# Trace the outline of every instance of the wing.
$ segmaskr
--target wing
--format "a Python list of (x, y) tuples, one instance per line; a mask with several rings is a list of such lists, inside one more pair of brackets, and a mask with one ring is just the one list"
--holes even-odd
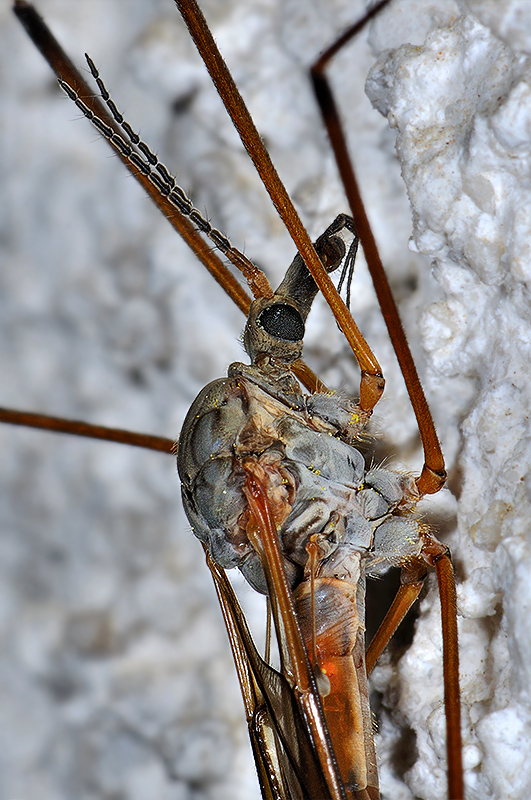
[(245, 706), (250, 738), (264, 800), (301, 800), (309, 798), (336, 799), (328, 787), (324, 777), (316, 745), (300, 710), (293, 691), (285, 678), (262, 659), (254, 644), (243, 613), (232, 587), (223, 570), (216, 565), (205, 550), (209, 568), (212, 574), (229, 637)]

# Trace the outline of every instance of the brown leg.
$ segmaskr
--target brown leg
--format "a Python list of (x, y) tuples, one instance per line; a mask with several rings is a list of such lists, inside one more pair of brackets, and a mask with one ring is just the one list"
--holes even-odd
[[(424, 451), (424, 464), (421, 474), (416, 481), (419, 495), (438, 492), (444, 483), (446, 475), (442, 453), (429, 409), (369, 223), (349, 155), (334, 98), (325, 72), (327, 64), (343, 46), (362, 30), (369, 20), (387, 4), (388, 0), (383, 0), (378, 5), (331, 46), (312, 67), (311, 75), (317, 98), (335, 155), (341, 177), (366, 257), (382, 312), (406, 385), (417, 421)], [(443, 644), (443, 660), (447, 730), (448, 776), (449, 798), (459, 800), (464, 796), (462, 766), (460, 719), (458, 650), (455, 582), (448, 550), (430, 535), (426, 533), (422, 555), (425, 561), (436, 569), (441, 603)], [(402, 586), (367, 653), (367, 666), (371, 668), (405, 614), (418, 595), (421, 585), (408, 582)]]
[(455, 589), (455, 577), (449, 550), (429, 533), (424, 535), (424, 545), (422, 554), (426, 563), (435, 568), (441, 604), (441, 616), (443, 647), (444, 705), (446, 716), (446, 751), (448, 755), (448, 797), (452, 800), (464, 800), (461, 730), (461, 709), (459, 687), (459, 647), (457, 635), (457, 597)]
[[(125, 126), (118, 123), (111, 112), (112, 105), (107, 108), (89, 85), (64, 51), (34, 7), (24, 0), (15, 0), (14, 12), (37, 48), (47, 61), (59, 80), (64, 81), (88, 111), (109, 133), (98, 128), (136, 180), (141, 184), (152, 200), (193, 251), (201, 262), (237, 306), (247, 315), (250, 307), (251, 299), (222, 261), (205, 241), (189, 219), (178, 210), (141, 170), (137, 169), (121, 148), (112, 143), (112, 135), (122, 138)], [(255, 296), (272, 292), (264, 274), (232, 246), (225, 254), (247, 278)], [(292, 368), (303, 385), (310, 391), (326, 391), (326, 388), (304, 362), (299, 361)]]
[(409, 610), (418, 598), (424, 582), (424, 579), (413, 582), (403, 583), (400, 587), (390, 608), (378, 629), (368, 648), (365, 656), (367, 673), (370, 674), (380, 656), (406, 615)]
[(336, 104), (325, 70), (329, 62), (341, 48), (363, 29), (366, 25), (390, 0), (383, 0), (333, 44), (315, 63), (311, 69), (311, 76), (318, 103), (327, 129), (345, 191), (367, 261), (383, 316), (402, 372), (417, 421), (424, 450), (425, 464), (417, 482), (420, 495), (439, 491), (446, 479), (443, 456), (429, 409), (380, 257), (368, 219), (347, 147)]
[[(37, 48), (49, 64), (59, 80), (64, 81), (81, 98), (92, 114), (100, 120), (116, 134), (121, 137), (123, 132), (106, 107), (69, 58), (33, 6), (23, 0), (15, 0), (14, 12)], [(143, 187), (153, 201), (172, 225), (182, 237), (207, 269), (240, 309), (247, 315), (251, 300), (245, 291), (208, 244), (203, 240), (190, 221), (175, 208), (164, 195), (158, 191), (144, 174), (134, 167), (118, 148), (112, 148), (134, 177)]]
[(321, 264), (319, 259), (289, 196), (274, 167), (242, 98), (222, 58), (200, 10), (194, 0), (175, 0), (180, 12), (201, 55), (224, 104), (277, 210), (301, 255), (334, 314), (357, 359), (361, 369), (360, 402), (362, 409), (370, 413), (383, 392), (385, 383), (378, 362)]
[(244, 490), (249, 506), (250, 514), (246, 532), (253, 547), (260, 556), (266, 574), (283, 668), (289, 673), (288, 681), (294, 686), (302, 712), (311, 732), (332, 800), (340, 800), (344, 795), (336, 764), (331, 751), (328, 737), (321, 735), (325, 728), (324, 719), (318, 698), (309, 659), (303, 641), (294, 609), (293, 598), (288, 584), (276, 528), (271, 511), (266, 487), (260, 472), (255, 469), (253, 461), (243, 464), (246, 475)]
[(170, 454), (174, 454), (175, 442), (168, 438), (152, 435), (133, 432), (121, 429), (95, 425), (76, 420), (71, 420), (45, 415), (5, 408), (0, 408), (0, 422), (19, 426), (36, 428), (58, 433), (63, 433), (93, 439), (98, 439), (120, 443)]
[(448, 786), (448, 795), (451, 800), (464, 800), (462, 753), (459, 676), (459, 661), (456, 592), (455, 579), (449, 551), (447, 547), (440, 543), (430, 532), (423, 534), (423, 545), (422, 556), (427, 564), (436, 570), (441, 608), (441, 616), (443, 647), (444, 694), (447, 734)]
[(408, 611), (418, 597), (426, 575), (426, 564), (436, 571), (441, 607), (441, 616), (443, 652), (444, 697), (447, 733), (448, 797), (452, 800), (460, 800), (464, 797), (460, 713), (459, 660), (455, 577), (448, 548), (438, 541), (430, 532), (426, 531), (422, 535), (422, 549), (419, 560), (416, 564), (404, 567), (402, 571), (402, 584), (391, 606), (366, 652), (366, 665), (368, 674), (372, 670), (377, 660)]

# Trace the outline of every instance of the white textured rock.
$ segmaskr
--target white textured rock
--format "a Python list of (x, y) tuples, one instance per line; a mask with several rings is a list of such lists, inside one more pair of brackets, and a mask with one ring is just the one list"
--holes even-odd
[[(445, 297), (425, 310), (420, 328), (431, 357), (431, 385), (453, 386), (452, 417), (461, 418), (462, 437), (457, 454), (459, 544), (456, 549), (463, 620), (462, 669), (465, 698), (465, 749), (473, 748), (477, 763), (468, 776), (469, 797), (529, 797), (531, 790), (530, 674), (531, 634), (528, 615), (531, 560), (529, 549), (531, 513), (529, 483), (531, 444), (529, 409), (531, 400), (530, 365), (530, 145), (531, 101), (528, 58), (531, 9), (528, 3), (464, 2), (458, 12), (454, 2), (438, 3), (438, 20), (421, 47), (406, 45), (383, 53), (368, 82), (368, 92), (397, 132), (397, 150), (413, 211), (412, 247), (433, 257), (434, 271)], [(404, 706), (412, 716), (418, 713), (419, 697), (404, 695), (418, 671), (416, 649), (422, 641), (423, 619), (415, 644), (401, 664)], [(421, 797), (440, 797), (440, 791), (426, 789), (426, 776), (419, 765), (412, 772), (411, 785)], [(403, 28), (410, 13), (416, 15), (415, 3), (398, 2), (388, 14), (401, 14)], [(395, 47), (395, 42), (386, 43), (384, 18), (377, 47)]]
[[(529, 3), (519, 2), (396, 0), (370, 31), (373, 52), (381, 57), (369, 83), (370, 94), (396, 130), (399, 156), (413, 211), (413, 248), (430, 258), (407, 251), (411, 220), (388, 126), (363, 97), (363, 82), (374, 59), (365, 43), (344, 52), (332, 70), (369, 209), (435, 416), (449, 468), (449, 490), (431, 503), (444, 534), (457, 510), (458, 530), (450, 538), (457, 565), (462, 632), (462, 669), (468, 798), (527, 798), (531, 796), (529, 574), (529, 366), (530, 190)], [(3, 428), (0, 569), (0, 799), (160, 798), (168, 800), (257, 796), (240, 701), (210, 579), (179, 506), (177, 477), (171, 459), (114, 446)], [(174, 436), (199, 388), (242, 354), (238, 339), (242, 321), (90, 128), (55, 87), (49, 72), (4, 5), (0, 10), (2, 90), (2, 310), (0, 403)], [(85, 49), (95, 59), (117, 103), (220, 229), (279, 280), (293, 249), (247, 161), (169, 0), (148, 3), (42, 0), (41, 10), (78, 64)], [(314, 237), (345, 205), (304, 73), (308, 64), (363, 8), (349, 0), (212, 2), (204, 10), (283, 177)], [(444, 733), (437, 598), (432, 589), (425, 601), (414, 642), (398, 665), (379, 666), (374, 681), (384, 696), (379, 735), (384, 798), (444, 797)], [(388, 384), (377, 424), (404, 464), (416, 471), (421, 464), (412, 416), (363, 263), (355, 278), (354, 312), (384, 368)], [(324, 307), (316, 308), (307, 351), (330, 384), (357, 392), (357, 373)], [(416, 730), (418, 759), (405, 775), (398, 753), (410, 729)], [(250, 590), (243, 589), (252, 617), (258, 616)]]

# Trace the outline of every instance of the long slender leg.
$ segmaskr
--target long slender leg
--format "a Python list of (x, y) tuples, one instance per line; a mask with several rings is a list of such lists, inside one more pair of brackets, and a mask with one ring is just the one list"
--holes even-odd
[(424, 538), (422, 556), (426, 562), (436, 570), (441, 609), (443, 649), (444, 694), (447, 732), (448, 788), (450, 800), (461, 800), (464, 796), (462, 756), (459, 674), (459, 657), (457, 619), (457, 605), (455, 579), (449, 550), (429, 533), (425, 533)]
[[(190, 2), (180, 9), (192, 33), (207, 38), (210, 48), (209, 63), (214, 63), (216, 58), (223, 69), (223, 80), (233, 103), (237, 101), (238, 105), (227, 107), (241, 134), (240, 119), (245, 119), (244, 143), (249, 151), (259, 153), (262, 160), (259, 170), (261, 177), (267, 181), (266, 186), (278, 208), (287, 210), (287, 215), (282, 214), (290, 231), (296, 230), (295, 242), (301, 252), (309, 261), (308, 267), (315, 272), (317, 281), (350, 343), (362, 368), (362, 380), (360, 390), (360, 403), (365, 410), (371, 411), (383, 391), (384, 383), (380, 367), (322, 266), (283, 185), (278, 177), (249, 114), (220, 55), (197, 5)], [(123, 132), (122, 127), (92, 91), (33, 7), (24, 0), (15, 0), (14, 10), (31, 38), (65, 87), (70, 87), (72, 99), (79, 100), (83, 112), (87, 108), (92, 116), (101, 121), (121, 139)], [(192, 223), (171, 204), (166, 196), (156, 189), (147, 176), (137, 169), (122, 147), (116, 145), (113, 138), (100, 129), (119, 157), (220, 285), (241, 309), (247, 315), (250, 299), (221, 261), (204, 242)], [(305, 365), (297, 364), (294, 369), (305, 385), (312, 390), (323, 385)], [(240, 268), (244, 261), (244, 269), (257, 270), (241, 253), (227, 251), (227, 256)]]
[(98, 439), (115, 442), (171, 454), (174, 452), (175, 442), (169, 438), (91, 424), (76, 420), (71, 420), (47, 415), (31, 413), (12, 409), (0, 408), (0, 422), (25, 427), (31, 427), (58, 433), (63, 433), (93, 439)]
[(323, 723), (322, 710), (316, 703), (317, 693), (314, 689), (314, 682), (309, 661), (303, 642), (298, 621), (295, 614), (292, 595), (287, 580), (276, 527), (274, 523), (266, 488), (260, 474), (253, 469), (254, 464), (251, 462), (244, 465), (246, 476), (245, 492), (251, 513), (247, 529), (247, 534), (256, 552), (265, 554), (263, 563), (270, 585), (274, 587), (274, 592), (270, 590), (270, 597), (277, 630), (283, 633), (278, 636), (284, 668), (290, 675), (305, 718), (312, 732), (328, 787), (334, 800), (344, 796), (334, 760), (331, 756), (328, 739), (323, 734)]
[[(34, 7), (24, 0), (15, 0), (14, 11), (30, 37), (59, 79), (71, 87), (96, 117), (100, 119), (118, 135), (123, 133), (120, 127), (66, 54)], [(250, 298), (223, 263), (196, 231), (192, 223), (185, 217), (169, 202), (167, 198), (155, 189), (146, 176), (133, 166), (118, 148), (114, 151), (157, 206), (194, 252), (205, 267), (244, 313), (248, 313)]]
[(393, 602), (365, 653), (367, 673), (370, 674), (378, 659), (412, 606), (418, 598), (424, 582), (423, 579), (410, 582), (403, 582), (398, 591)]
[(424, 450), (425, 463), (421, 474), (417, 480), (419, 494), (436, 493), (442, 486), (447, 478), (442, 453), (430, 412), (399, 316), (398, 312), (368, 219), (347, 147), (336, 104), (325, 70), (330, 61), (390, 0), (383, 0), (325, 51), (311, 69), (311, 75), (317, 99), (331, 142), (340, 174), (356, 225), (361, 244), (365, 254), (383, 316), (402, 372), (417, 421)]
[[(34, 43), (48, 62), (58, 78), (72, 88), (96, 118), (101, 120), (118, 135), (122, 135), (122, 130), (71, 61), (34, 8), (24, 0), (15, 0), (14, 11)], [(116, 153), (133, 175), (141, 184), (154, 202), (191, 248), (207, 269), (246, 315), (251, 300), (222, 262), (205, 243), (189, 220), (170, 204), (166, 197), (154, 188), (145, 175), (140, 172), (124, 155), (119, 148), (115, 148)]]
[(291, 200), (274, 167), (242, 98), (221, 56), (204, 18), (195, 0), (175, 1), (203, 60), (235, 126), (272, 200), (310, 271), (334, 314), (354, 353), (361, 368), (360, 403), (362, 409), (370, 413), (381, 396), (385, 385), (380, 366), (325, 271), (317, 255)]
[(419, 561), (408, 565), (402, 570), (402, 584), (390, 608), (366, 652), (366, 666), (369, 673), (406, 614), (420, 594), (426, 573), (426, 563), (436, 571), (441, 608), (441, 616), (443, 651), (444, 696), (447, 733), (448, 785), (448, 797), (452, 800), (460, 800), (464, 798), (462, 756), (459, 674), (459, 660), (455, 580), (449, 550), (430, 533), (426, 531), (423, 535), (423, 544)]
[[(24, 0), (15, 0), (14, 11), (30, 37), (59, 79), (73, 94), (74, 99), (78, 99), (84, 114), (86, 108), (93, 119), (101, 122), (104, 128), (110, 131), (111, 135), (107, 135), (99, 128), (120, 159), (192, 250), (204, 266), (244, 314), (248, 314), (251, 299), (222, 261), (204, 240), (188, 217), (181, 213), (143, 172), (125, 155), (123, 147), (117, 146), (113, 139), (112, 134), (116, 135), (118, 141), (123, 139), (123, 131), (131, 129), (117, 121), (117, 116), (111, 112), (116, 106), (110, 101), (108, 109), (94, 93), (53, 35), (34, 7)], [(271, 291), (264, 274), (232, 246), (226, 254), (257, 289), (256, 297)], [(310, 392), (327, 390), (324, 385), (302, 360), (293, 365), (293, 372)], [(95, 78), (99, 80), (97, 72), (89, 59)]]
[[(328, 64), (338, 51), (358, 33), (390, 0), (382, 0), (364, 18), (354, 25), (327, 50), (312, 67), (311, 74), (316, 95), (331, 142), (340, 174), (366, 257), (378, 299), (405, 382), (418, 425), (424, 451), (424, 464), (421, 474), (416, 481), (419, 494), (435, 493), (441, 489), (446, 479), (444, 460), (431, 415), (378, 251), (368, 219), (347, 147), (336, 104), (325, 71)], [(459, 675), (455, 582), (448, 550), (427, 533), (422, 554), (425, 561), (436, 569), (441, 603), (443, 646), (443, 661), (447, 730), (448, 788), (450, 800), (459, 800), (464, 796), (460, 720)], [(368, 650), (368, 668), (372, 666), (418, 595), (423, 581), (405, 581)]]

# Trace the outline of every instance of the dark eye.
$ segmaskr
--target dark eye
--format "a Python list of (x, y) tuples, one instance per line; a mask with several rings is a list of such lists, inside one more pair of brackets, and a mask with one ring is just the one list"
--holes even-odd
[(262, 312), (257, 320), (257, 324), (261, 327), (269, 334), (275, 338), (293, 342), (300, 341), (304, 338), (305, 326), (302, 317), (298, 311), (293, 306), (278, 303), (268, 307)]

